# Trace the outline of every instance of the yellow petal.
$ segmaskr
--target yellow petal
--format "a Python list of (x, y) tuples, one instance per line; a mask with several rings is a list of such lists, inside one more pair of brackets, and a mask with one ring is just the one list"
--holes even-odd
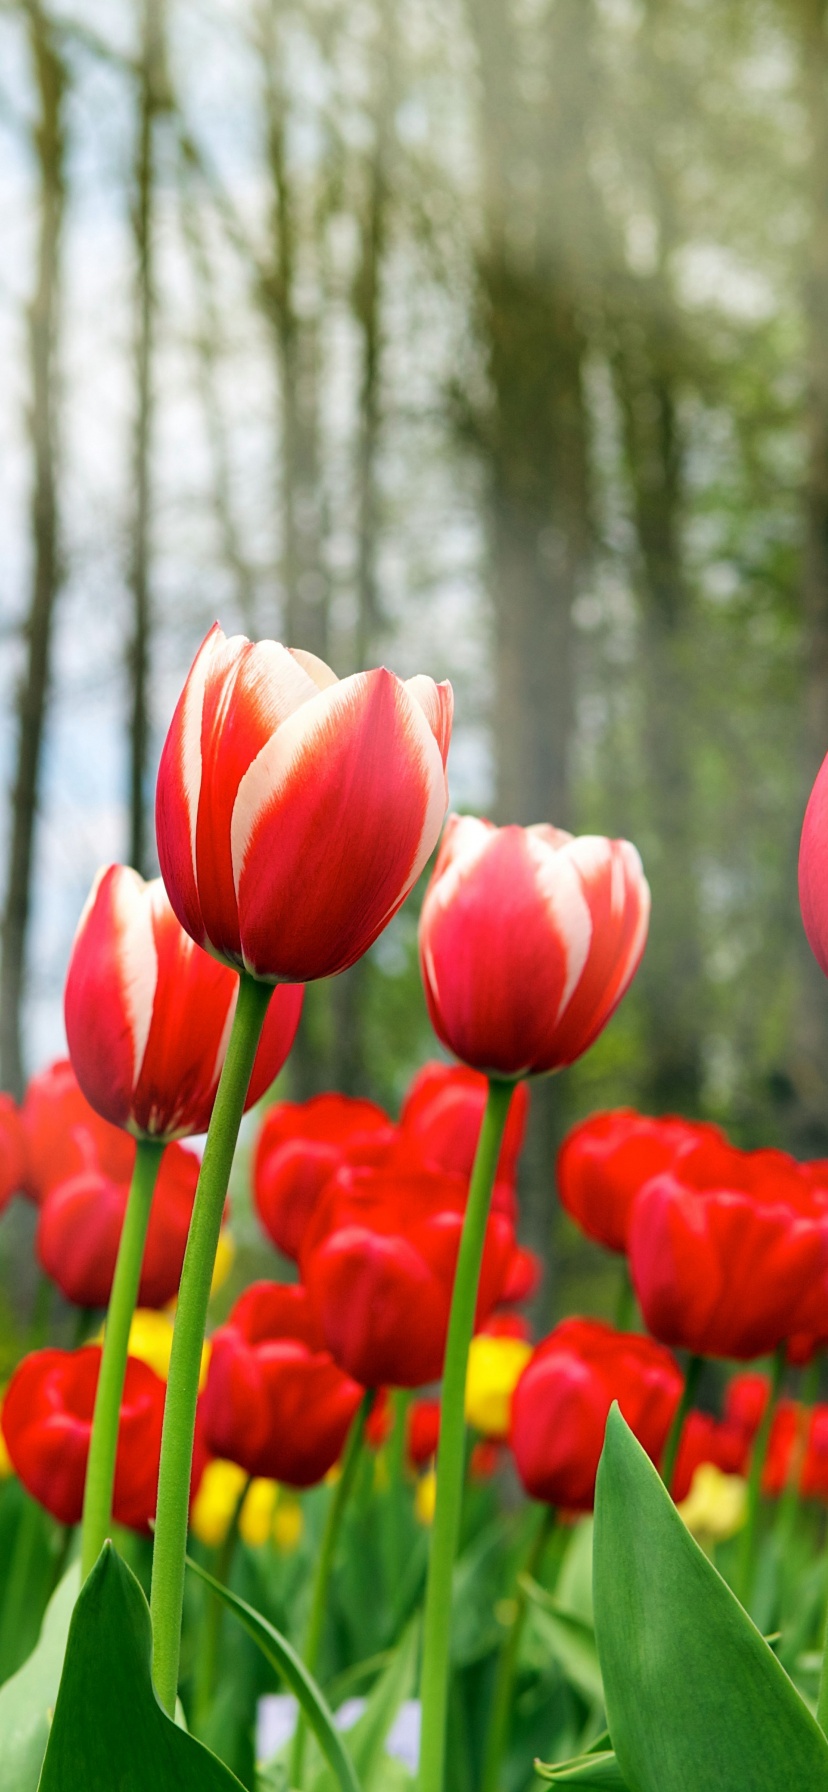
[(519, 1339), (482, 1334), (471, 1339), (466, 1384), (465, 1409), (467, 1422), (486, 1437), (502, 1439), (508, 1436), (512, 1396), (518, 1380), (532, 1353), (531, 1345)]
[(253, 1547), (266, 1543), (271, 1538), (279, 1493), (278, 1483), (269, 1479), (256, 1478), (252, 1481), (242, 1507), (239, 1528), (244, 1542)]
[(437, 1478), (433, 1467), (417, 1479), (415, 1491), (415, 1513), (418, 1520), (423, 1526), (430, 1526), (433, 1522), (436, 1503)]
[(689, 1493), (677, 1509), (693, 1536), (714, 1541), (723, 1541), (735, 1534), (745, 1522), (746, 1508), (746, 1481), (740, 1476), (726, 1474), (713, 1464), (703, 1463), (696, 1468)]
[(224, 1542), (246, 1479), (245, 1471), (236, 1464), (221, 1460), (212, 1460), (206, 1467), (193, 1505), (190, 1522), (193, 1533), (206, 1545), (215, 1547)]

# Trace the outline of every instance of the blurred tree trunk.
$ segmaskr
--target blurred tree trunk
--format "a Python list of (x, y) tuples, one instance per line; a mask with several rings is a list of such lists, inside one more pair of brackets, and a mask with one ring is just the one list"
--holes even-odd
[[(828, 7), (825, 0), (799, 0), (785, 15), (794, 17), (800, 61), (800, 88), (809, 136), (806, 181), (809, 216), (804, 301), (807, 338), (806, 434), (808, 460), (805, 489), (805, 545), (802, 590), (804, 713), (804, 753), (802, 805), (828, 748)], [(796, 1147), (810, 1154), (828, 1154), (828, 984), (811, 956), (797, 918), (800, 976), (793, 1080), (797, 1100), (793, 1120)]]
[[(484, 161), (485, 241), (478, 260), (479, 310), (490, 396), (489, 411), (477, 426), (488, 475), (489, 573), (494, 625), (494, 736), (497, 820), (568, 826), (572, 819), (569, 758), (574, 722), (573, 606), (588, 567), (591, 541), (589, 438), (584, 382), (594, 202), (586, 154), (594, 90), (591, 60), (592, 6), (585, 0), (554, 0), (547, 19), (546, 65), (535, 71), (536, 89), (528, 95), (517, 26), (500, 0), (469, 0), (481, 78), (481, 142)], [(554, 1154), (565, 1126), (566, 1085), (556, 1079), (535, 1085), (527, 1150), (523, 1229), (526, 1241), (549, 1257)], [(542, 1298), (544, 1313), (554, 1304), (554, 1289), (548, 1286)]]
[(57, 477), (56, 359), (60, 316), (60, 249), (65, 197), (65, 139), (64, 108), (67, 79), (51, 20), (35, 0), (25, 6), (38, 109), (33, 135), (39, 182), (39, 216), (36, 282), (29, 313), (29, 347), (31, 388), (30, 439), (33, 469), (32, 518), (33, 564), (29, 611), (25, 629), (26, 659), (19, 690), (16, 760), (11, 801), (9, 864), (3, 915), (0, 969), (0, 1078), (4, 1087), (19, 1096), (23, 1086), (22, 1008), (25, 988), (35, 829), (40, 788), (43, 741), (50, 687), (54, 615), (61, 579)]
[[(360, 253), (351, 299), (360, 337), (361, 371), (355, 477), (357, 554), (356, 559), (357, 610), (353, 658), (354, 671), (372, 666), (378, 657), (378, 634), (382, 624), (377, 572), (380, 519), (380, 503), (377, 474), (382, 418), (382, 280), (388, 236), (393, 154), (393, 120), (397, 88), (395, 25), (392, 0), (382, 0), (378, 12), (372, 121), (375, 140), (366, 171), (365, 191), (359, 215)], [(333, 1008), (333, 1076), (336, 1087), (349, 1094), (365, 1093), (367, 1078), (364, 1027), (366, 984), (372, 970), (364, 958), (335, 980), (330, 988)]]
[(129, 760), (129, 861), (143, 876), (148, 874), (151, 860), (148, 786), (150, 739), (149, 694), (152, 626), (151, 563), (151, 459), (153, 412), (153, 361), (156, 305), (154, 244), (156, 197), (155, 150), (156, 121), (166, 95), (163, 0), (141, 0), (141, 48), (136, 151), (134, 173), (133, 231), (136, 260), (135, 413), (132, 474), (134, 493), (130, 579), (133, 613), (127, 663), (130, 691)]

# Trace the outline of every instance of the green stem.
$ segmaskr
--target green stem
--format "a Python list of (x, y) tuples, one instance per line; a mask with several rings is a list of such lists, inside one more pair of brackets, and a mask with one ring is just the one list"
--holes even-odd
[(104, 1336), (84, 1494), (81, 1549), (81, 1574), (84, 1581), (94, 1565), (111, 1530), (113, 1492), (121, 1405), (125, 1378), (130, 1330), (136, 1305), (152, 1200), (165, 1143), (142, 1138), (138, 1143), (130, 1190), (121, 1234)]
[(627, 1259), (623, 1258), (621, 1262), (616, 1304), (615, 1326), (618, 1331), (635, 1331), (638, 1320), (638, 1312), (636, 1298), (631, 1279)]
[(215, 1258), (231, 1167), (256, 1052), (273, 988), (242, 972), (230, 1040), (212, 1114), (197, 1190), (179, 1290), (164, 1415), (153, 1560), (151, 1602), (153, 1641), (153, 1674), (158, 1698), (171, 1717), (174, 1713), (177, 1689), (193, 1441), (201, 1357)]
[[(324, 1629), (330, 1578), (344, 1514), (353, 1485), (359, 1461), (365, 1426), (375, 1397), (374, 1390), (369, 1390), (364, 1397), (351, 1428), (343, 1457), (341, 1470), (328, 1509), (317, 1562), (306, 1638), (301, 1660), (310, 1675), (315, 1675)], [(304, 1714), (300, 1707), (291, 1753), (289, 1772), (289, 1786), (295, 1789), (300, 1787), (303, 1773), (306, 1730)]]
[(422, 1729), (419, 1792), (443, 1792), (449, 1669), (453, 1570), (459, 1534), (464, 1474), (465, 1392), (469, 1346), (473, 1330), (481, 1263), (494, 1178), (514, 1084), (490, 1078), (488, 1098), (475, 1159), (457, 1263), (445, 1357), (437, 1467), (437, 1497), (431, 1538), (425, 1607), (421, 1679)]
[(762, 1475), (765, 1464), (772, 1423), (786, 1366), (785, 1345), (780, 1345), (774, 1356), (769, 1395), (764, 1414), (754, 1440), (748, 1476), (745, 1523), (741, 1534), (739, 1554), (734, 1579), (734, 1588), (743, 1606), (747, 1607), (752, 1593)]
[(704, 1361), (701, 1356), (691, 1355), (688, 1361), (682, 1395), (672, 1423), (665, 1447), (661, 1468), (661, 1477), (667, 1489), (671, 1491), (674, 1473), (683, 1426), (695, 1395)]
[[(528, 1603), (525, 1585), (519, 1583), (515, 1602), (516, 1608), (512, 1624), (500, 1650), (491, 1707), (491, 1713), (486, 1742), (480, 1792), (497, 1792), (503, 1756), (507, 1741), (513, 1690)], [(536, 1579), (550, 1537), (556, 1522), (555, 1507), (543, 1507), (522, 1568), (523, 1575)]]
[[(202, 1624), (201, 1641), (196, 1665), (192, 1725), (193, 1732), (199, 1737), (203, 1734), (210, 1708), (217, 1676), (220, 1639), (224, 1606), (216, 1593), (206, 1587)], [(246, 1476), (235, 1504), (225, 1537), (216, 1554), (214, 1579), (224, 1587), (228, 1584), (238, 1539), (241, 1512), (251, 1483), (251, 1476)]]
[(8, 1576), (3, 1592), (2, 1614), (0, 1618), (0, 1680), (5, 1681), (21, 1665), (20, 1648), (20, 1633), (24, 1615), (32, 1599), (31, 1582), (37, 1556), (43, 1545), (45, 1534), (44, 1511), (34, 1500), (25, 1494), (23, 1505), (15, 1531), (13, 1548)]

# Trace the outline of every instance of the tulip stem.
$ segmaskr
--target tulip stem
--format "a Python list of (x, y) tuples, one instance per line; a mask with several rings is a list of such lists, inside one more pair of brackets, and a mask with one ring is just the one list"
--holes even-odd
[(126, 1370), (130, 1330), (136, 1306), (152, 1200), (164, 1149), (164, 1142), (140, 1138), (123, 1223), (105, 1328), (84, 1493), (81, 1551), (81, 1576), (84, 1581), (96, 1562), (105, 1541), (111, 1532), (113, 1495), (120, 1415)]
[(174, 1713), (177, 1690), (193, 1442), (202, 1350), (213, 1272), (228, 1183), (251, 1074), (273, 987), (242, 972), (233, 1024), (213, 1110), (194, 1203), (177, 1304), (163, 1426), (151, 1590), (153, 1645), (153, 1675), (158, 1698), (171, 1717)]
[(753, 1587), (758, 1517), (761, 1491), (761, 1481), (767, 1455), (770, 1433), (786, 1365), (786, 1348), (782, 1343), (774, 1355), (768, 1400), (754, 1441), (748, 1474), (745, 1523), (742, 1531), (734, 1581), (734, 1589), (743, 1606), (748, 1607)]
[(704, 1360), (701, 1356), (692, 1354), (688, 1360), (681, 1397), (672, 1422), (665, 1447), (661, 1468), (661, 1477), (668, 1491), (672, 1492), (672, 1485), (681, 1436), (686, 1418), (694, 1399)]
[(425, 1606), (421, 1679), (422, 1727), (419, 1792), (443, 1792), (450, 1654), (453, 1570), (459, 1535), (464, 1475), (465, 1391), (469, 1348), (474, 1326), (480, 1271), (493, 1185), (514, 1083), (492, 1078), (473, 1168), (457, 1264), (445, 1356), (437, 1466), (437, 1495), (431, 1539)]
[[(316, 1567), (307, 1632), (302, 1658), (305, 1667), (311, 1675), (315, 1675), (324, 1629), (330, 1579), (344, 1513), (352, 1490), (359, 1461), (365, 1426), (375, 1398), (374, 1390), (369, 1390), (364, 1396), (351, 1427), (341, 1464), (341, 1469), (327, 1512)], [(299, 1707), (289, 1766), (289, 1786), (295, 1790), (301, 1787), (307, 1729), (303, 1711)]]
[(491, 1704), (491, 1712), (486, 1741), (481, 1782), (482, 1792), (498, 1792), (501, 1764), (507, 1740), (512, 1697), (528, 1603), (525, 1580), (537, 1578), (557, 1517), (556, 1508), (544, 1505), (541, 1510), (519, 1578), (514, 1602), (515, 1608), (511, 1624), (500, 1649)]

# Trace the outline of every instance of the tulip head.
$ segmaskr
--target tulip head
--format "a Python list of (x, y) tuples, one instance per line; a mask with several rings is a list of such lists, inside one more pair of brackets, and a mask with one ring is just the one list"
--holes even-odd
[(819, 770), (807, 804), (801, 835), (798, 872), (800, 905), (804, 929), (812, 950), (823, 972), (828, 976), (828, 754)]
[(21, 1115), (12, 1097), (5, 1093), (0, 1093), (0, 1214), (15, 1194), (24, 1192), (27, 1176), (26, 1136)]
[[(109, 1300), (129, 1190), (129, 1178), (117, 1181), (94, 1168), (53, 1186), (40, 1208), (36, 1237), (37, 1260), (69, 1301), (84, 1308), (105, 1307)], [(200, 1167), (198, 1156), (182, 1145), (168, 1146), (162, 1159), (152, 1203), (139, 1285), (139, 1301), (143, 1307), (162, 1308), (177, 1294)]]
[[(113, 864), (99, 872), (80, 919), (71, 954), (64, 1003), (67, 1036), (73, 1064), (85, 1096), (103, 1118), (140, 1136), (169, 1140), (207, 1131), (226, 1051), (238, 993), (238, 976), (197, 947), (176, 919), (160, 878), (147, 883), (131, 868)], [(245, 1104), (251, 1106), (273, 1082), (291, 1049), (301, 1009), (303, 990), (287, 984), (274, 993), (267, 1013)]]
[(325, 1183), (343, 1163), (370, 1161), (394, 1142), (396, 1134), (383, 1110), (371, 1102), (329, 1092), (302, 1103), (277, 1103), (264, 1116), (253, 1161), (253, 1188), (256, 1207), (263, 1225), (280, 1252), (298, 1262), (303, 1235)]
[(683, 1425), (674, 1468), (671, 1491), (677, 1503), (683, 1502), (695, 1487), (697, 1473), (700, 1467), (713, 1465), (719, 1473), (729, 1476), (743, 1476), (747, 1471), (750, 1453), (750, 1442), (741, 1426), (730, 1419), (718, 1419), (706, 1412), (692, 1410), (687, 1415)]
[(670, 1352), (643, 1335), (617, 1332), (600, 1321), (575, 1318), (563, 1321), (535, 1350), (516, 1387), (512, 1401), (511, 1442), (520, 1479), (531, 1498), (572, 1510), (591, 1510), (607, 1418), (613, 1401), (618, 1401), (622, 1414), (651, 1459), (658, 1462), (681, 1396), (683, 1376)]
[(261, 1282), (245, 1290), (225, 1323), (214, 1332), (203, 1404), (205, 1439), (212, 1453), (238, 1464), (254, 1477), (305, 1487), (318, 1483), (338, 1459), (364, 1390), (336, 1366), (319, 1331), (304, 1287)]
[(510, 1430), (511, 1405), (515, 1387), (532, 1354), (532, 1345), (515, 1337), (489, 1335), (483, 1332), (472, 1338), (468, 1358), (465, 1397), (466, 1421), (486, 1438), (501, 1440), (507, 1438)]
[(499, 828), (476, 818), (450, 817), (420, 916), (420, 962), (430, 1018), (439, 1037), (465, 1064), (505, 1079), (553, 1071), (578, 1059), (605, 1026), (637, 969), (646, 941), (650, 899), (638, 852), (629, 842), (587, 836), (576, 838), (547, 825)]
[[(425, 1064), (413, 1079), (401, 1109), (400, 1124), (402, 1135), (416, 1142), (425, 1160), (438, 1168), (471, 1177), (488, 1091), (488, 1078), (464, 1065), (449, 1065), (434, 1061)], [(500, 1199), (505, 1211), (511, 1211), (519, 1157), (524, 1138), (530, 1095), (525, 1085), (517, 1085), (512, 1095), (498, 1162), (494, 1200)]]
[(101, 1118), (83, 1095), (70, 1060), (55, 1061), (29, 1080), (21, 1112), (25, 1141), (26, 1172), (25, 1193), (40, 1206), (50, 1189), (76, 1175), (91, 1170), (99, 1170), (116, 1181), (128, 1180), (131, 1176), (136, 1145), (121, 1129)]
[(557, 1185), (561, 1204), (584, 1233), (613, 1251), (626, 1252), (631, 1212), (636, 1195), (651, 1177), (668, 1167), (683, 1148), (706, 1136), (724, 1144), (724, 1135), (713, 1125), (689, 1122), (674, 1116), (651, 1118), (626, 1108), (593, 1114), (570, 1130), (560, 1149), (557, 1162)]
[(190, 936), (221, 959), (265, 981), (307, 981), (344, 970), (367, 950), (405, 899), (436, 844), (447, 806), (446, 763), (452, 720), (452, 689), (420, 676), (404, 683), (384, 668), (340, 680), (316, 657), (269, 641), (227, 638), (216, 624), (198, 652), (178, 704), (162, 754), (157, 791), (157, 839), (162, 873), (175, 913)]

